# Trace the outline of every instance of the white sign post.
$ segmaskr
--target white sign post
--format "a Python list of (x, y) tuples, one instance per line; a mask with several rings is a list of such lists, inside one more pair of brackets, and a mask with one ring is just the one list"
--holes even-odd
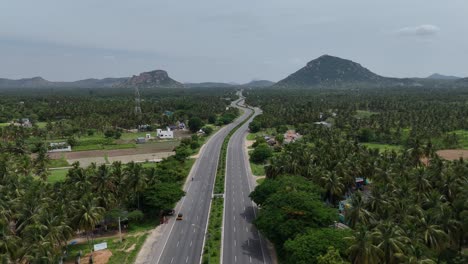
[(100, 250), (107, 249), (107, 242), (105, 242), (98, 244), (94, 244), (94, 251), (98, 251)]

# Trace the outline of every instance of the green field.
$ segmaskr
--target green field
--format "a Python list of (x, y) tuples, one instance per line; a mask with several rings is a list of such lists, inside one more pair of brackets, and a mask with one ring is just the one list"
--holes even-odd
[[(266, 136), (264, 135), (273, 136), (277, 134), (277, 133), (275, 128), (267, 128), (269, 129), (258, 131), (260, 132), (254, 133), (248, 133), (247, 136), (247, 140), (255, 140), (257, 136)], [(290, 129), (292, 129), (291, 127)]]
[(460, 146), (464, 149), (468, 149), (468, 130), (455, 130), (457, 131), (453, 131), (459, 138), (459, 142)]
[(396, 150), (394, 151), (402, 150), (403, 148), (402, 146), (398, 145), (383, 144), (375, 143), (363, 143), (363, 145), (369, 148), (378, 149), (381, 151), (390, 150)]
[(51, 183), (61, 182), (64, 181), (68, 171), (68, 169), (61, 169), (57, 170), (50, 170), (50, 174), (47, 179), (48, 182)]
[(110, 145), (100, 144), (95, 144), (91, 145), (86, 145), (80, 146), (82, 145), (75, 146), (71, 149), (74, 151), (78, 151), (97, 150), (104, 150), (123, 149), (136, 148), (136, 144), (114, 144)]
[(357, 110), (355, 115), (354, 116), (359, 119), (369, 118), (371, 116), (375, 114), (379, 114), (376, 112), (375, 112), (364, 110)]
[(0, 123), (0, 127), (5, 127), (9, 125), (9, 123)]

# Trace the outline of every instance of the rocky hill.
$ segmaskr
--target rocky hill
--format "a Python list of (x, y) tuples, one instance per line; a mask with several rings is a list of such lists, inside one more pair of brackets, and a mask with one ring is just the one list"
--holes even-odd
[(408, 79), (389, 78), (378, 75), (357, 63), (352, 61), (328, 55), (324, 55), (311, 61), (304, 67), (275, 84), (274, 87), (322, 87), (320, 86), (331, 87), (347, 86), (355, 84), (358, 85), (381, 86), (391, 85), (395, 86), (404, 85), (417, 85), (414, 80)]
[(144, 72), (138, 75), (139, 76), (134, 76), (130, 78), (124, 82), (118, 85), (122, 87), (129, 87), (152, 88), (183, 88), (184, 86), (183, 84), (176, 81), (170, 78), (167, 72), (163, 70), (156, 70), (148, 72)]

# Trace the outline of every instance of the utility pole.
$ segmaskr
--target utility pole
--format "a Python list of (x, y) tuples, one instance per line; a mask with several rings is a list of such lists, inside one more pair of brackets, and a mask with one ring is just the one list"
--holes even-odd
[(141, 107), (141, 100), (139, 90), (137, 86), (134, 87), (135, 97), (135, 110), (134, 108), (135, 113), (137, 116), (141, 116), (142, 112)]
[(119, 233), (120, 241), (121, 242), (122, 242), (122, 238), (121, 227), (120, 215), (118, 218)]

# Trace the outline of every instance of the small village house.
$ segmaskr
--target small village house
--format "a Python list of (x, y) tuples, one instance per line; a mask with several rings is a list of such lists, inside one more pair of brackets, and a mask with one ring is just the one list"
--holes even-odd
[(166, 129), (167, 130), (157, 129), (157, 137), (159, 137), (161, 139), (172, 139), (174, 138), (174, 134), (168, 126)]

